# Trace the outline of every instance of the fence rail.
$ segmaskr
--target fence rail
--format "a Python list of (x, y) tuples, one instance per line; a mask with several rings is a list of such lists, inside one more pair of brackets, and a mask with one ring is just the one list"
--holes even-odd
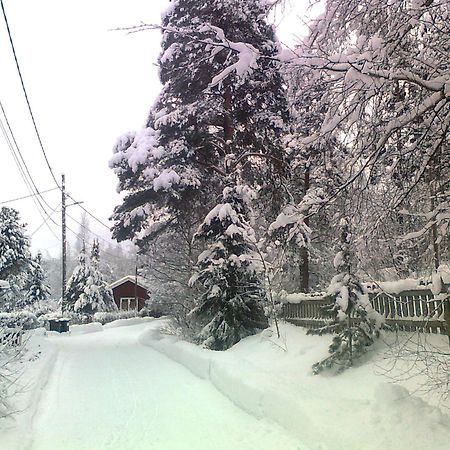
[[(418, 331), (431, 333), (450, 334), (450, 313), (449, 298), (442, 295), (435, 296), (430, 290), (424, 290), (404, 291), (398, 294), (389, 294), (384, 292), (376, 293), (369, 293), (369, 298), (373, 308), (385, 318), (385, 323), (395, 329), (406, 331)], [(308, 328), (320, 328), (331, 321), (325, 316), (323, 308), (333, 304), (333, 297), (321, 297), (302, 300), (298, 303), (283, 303), (283, 316), (285, 320), (296, 325)]]
[(22, 344), (22, 340), (23, 332), (21, 328), (6, 328), (2, 330), (0, 330), (0, 345), (3, 345), (7, 347), (14, 346), (19, 346)]

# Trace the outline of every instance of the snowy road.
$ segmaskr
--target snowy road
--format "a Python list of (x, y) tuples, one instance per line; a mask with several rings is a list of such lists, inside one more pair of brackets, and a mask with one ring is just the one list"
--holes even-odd
[(90, 450), (113, 449), (127, 450), (144, 449), (193, 449), (197, 450), (242, 449), (306, 449), (278, 425), (262, 420), (258, 420), (242, 411), (217, 391), (210, 383), (196, 377), (184, 368), (152, 349), (138, 344), (138, 336), (148, 324), (108, 329), (100, 332), (76, 336), (60, 336), (53, 338), (59, 349), (58, 356), (48, 383), (44, 390), (33, 424), (33, 439), (29, 450)]

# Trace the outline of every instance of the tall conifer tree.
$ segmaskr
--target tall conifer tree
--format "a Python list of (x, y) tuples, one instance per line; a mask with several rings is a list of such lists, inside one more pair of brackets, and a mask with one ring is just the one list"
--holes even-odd
[[(114, 236), (120, 240), (134, 237), (139, 243), (144, 243), (165, 226), (177, 227), (184, 217), (196, 214), (201, 218), (211, 208), (210, 199), (222, 191), (226, 175), (237, 172), (248, 185), (266, 185), (283, 174), (283, 154), (282, 137), (288, 117), (284, 88), (277, 64), (271, 57), (277, 52), (277, 44), (273, 29), (266, 21), (268, 6), (258, 0), (213, 0), (206, 2), (195, 0), (177, 0), (162, 19), (162, 52), (159, 58), (161, 81), (164, 87), (150, 113), (146, 128), (137, 134), (131, 133), (121, 138), (115, 147), (111, 164), (120, 180), (119, 189), (127, 194), (122, 204), (116, 208), (113, 217), (115, 221)], [(251, 64), (244, 71), (239, 65), (239, 54), (221, 42), (223, 36), (234, 41), (249, 42), (262, 56), (256, 65)], [(215, 83), (211, 82), (225, 67), (233, 66), (237, 69)], [(266, 189), (265, 192), (280, 192), (275, 189)]]

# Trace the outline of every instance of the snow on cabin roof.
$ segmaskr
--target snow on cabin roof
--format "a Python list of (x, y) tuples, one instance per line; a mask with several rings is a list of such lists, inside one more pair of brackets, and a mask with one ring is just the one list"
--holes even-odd
[[(133, 283), (133, 285), (136, 281), (136, 276), (134, 275), (128, 275), (112, 283), (108, 286), (109, 289), (113, 289), (118, 286), (124, 284), (124, 283), (129, 281)], [(147, 290), (149, 290), (149, 285), (147, 281), (142, 277), (138, 276), (137, 279), (137, 285)]]

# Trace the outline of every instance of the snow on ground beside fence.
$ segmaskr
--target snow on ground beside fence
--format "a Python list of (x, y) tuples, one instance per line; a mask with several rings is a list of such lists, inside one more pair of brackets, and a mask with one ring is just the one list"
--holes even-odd
[(304, 301), (315, 300), (323, 300), (327, 298), (327, 292), (299, 293), (288, 293), (283, 291), (278, 294), (279, 300), (283, 303), (297, 304)]
[[(317, 442), (324, 442), (327, 449), (340, 450), (360, 449), (407, 450), (431, 448), (436, 450), (447, 449), (450, 436), (450, 418), (441, 409), (410, 393), (417, 387), (417, 380), (408, 380), (402, 384), (389, 384), (387, 379), (377, 374), (383, 355), (383, 344), (378, 343), (378, 351), (368, 355), (366, 364), (350, 369), (338, 376), (326, 375), (313, 376), (310, 366), (327, 355), (330, 336), (306, 336), (305, 330), (286, 324), (282, 325), (282, 339), (275, 339), (272, 330), (244, 339), (226, 352), (213, 352), (183, 341), (174, 336), (166, 336), (157, 331), (156, 322), (140, 338), (141, 343), (151, 346), (187, 368), (196, 375), (211, 382), (217, 389), (241, 408), (257, 417), (266, 417), (281, 425), (313, 448)], [(431, 339), (447, 339), (443, 336), (432, 336)]]

